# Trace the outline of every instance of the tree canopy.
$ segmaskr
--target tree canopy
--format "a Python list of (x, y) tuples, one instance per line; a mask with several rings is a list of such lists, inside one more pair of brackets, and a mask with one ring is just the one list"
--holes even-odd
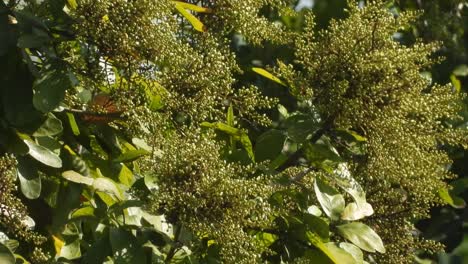
[[(313, 8), (298, 8), (298, 1), (290, 0), (132, 0), (13, 0), (0, 2), (0, 263), (359, 263), (422, 263), (436, 258), (467, 259), (461, 248), (445, 255), (437, 219), (442, 216), (455, 223), (467, 193), (465, 151), (468, 147), (466, 80), (468, 74), (466, 36), (468, 4), (465, 0), (437, 1), (427, 5), (417, 1), (319, 1), (313, 1)], [(461, 231), (454, 235), (460, 242)]]

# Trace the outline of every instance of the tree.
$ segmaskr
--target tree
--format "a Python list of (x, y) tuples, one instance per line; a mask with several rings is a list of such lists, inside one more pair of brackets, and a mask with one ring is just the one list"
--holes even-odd
[(448, 203), (450, 195), (447, 180), (456, 177), (448, 168), (452, 162), (446, 150), (467, 147), (467, 131), (452, 124), (459, 121), (464, 95), (456, 86), (432, 84), (420, 73), (441, 60), (433, 56), (441, 44), (397, 41), (393, 34), (406, 31), (420, 14), (412, 11), (390, 13), (388, 4), (377, 0), (366, 4), (349, 1), (347, 9), (331, 19), (309, 10), (293, 11), (296, 1), (217, 0), (213, 1), (46, 0), (42, 1), (0, 1), (0, 72), (1, 104), (0, 150), (2, 154), (0, 210), (0, 260), (6, 263), (24, 262), (43, 263), (281, 263), (412, 263), (417, 250), (429, 254), (442, 250), (441, 244), (412, 235), (414, 221), (428, 217), (431, 206)]

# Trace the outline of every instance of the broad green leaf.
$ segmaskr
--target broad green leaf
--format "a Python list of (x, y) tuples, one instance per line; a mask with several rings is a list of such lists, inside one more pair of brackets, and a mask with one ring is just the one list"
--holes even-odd
[(40, 79), (36, 80), (33, 88), (35, 92), (33, 98), (33, 103), (35, 108), (43, 112), (43, 113), (47, 113), (55, 109), (63, 100), (65, 96), (65, 91), (73, 86), (70, 73), (54, 70), (56, 71), (51, 71), (43, 75)]
[(35, 165), (31, 161), (26, 158), (22, 157), (17, 157), (18, 162), (17, 175), (19, 179), (20, 183), (21, 192), (25, 195), (26, 198), (31, 199), (36, 199), (40, 197), (42, 187), (41, 183), (41, 179), (37, 169)]
[(338, 247), (333, 243), (325, 243), (325, 245), (328, 250), (333, 257), (341, 264), (345, 263), (348, 264), (358, 264), (358, 263), (352, 255), (353, 254), (351, 254), (343, 249)]
[(466, 206), (466, 202), (461, 198), (455, 195), (451, 194), (451, 192), (446, 188), (441, 188), (443, 189), (439, 189), (439, 197), (443, 199), (446, 203), (455, 208), (459, 208), (458, 209), (467, 207)]
[(371, 215), (374, 213), (372, 206), (368, 203), (367, 202), (363, 203), (361, 203), (358, 207), (358, 204), (354, 202), (348, 204), (342, 214), (342, 219), (345, 220), (351, 221), (358, 220)]
[(355, 260), (357, 264), (363, 264), (364, 259), (363, 258), (363, 254), (361, 250), (356, 246), (350, 243), (345, 242), (341, 242), (339, 245), (340, 249), (341, 248), (347, 252), (352, 255)]
[(123, 165), (119, 173), (118, 177), (120, 182), (128, 187), (131, 187), (135, 181), (135, 178), (133, 173), (127, 166)]
[(34, 138), (35, 137), (54, 136), (62, 132), (63, 129), (61, 120), (60, 120), (53, 115), (53, 114), (49, 113), (48, 117), (45, 121), (33, 134)]
[(355, 205), (350, 205), (347, 212), (347, 217), (351, 218), (347, 220), (356, 220), (360, 218), (354, 219), (352, 217), (363, 217), (368, 216), (373, 214), (373, 210), (371, 205), (366, 202), (366, 198), (365, 193), (363, 189), (360, 185), (352, 176), (350, 172), (346, 163), (340, 163), (334, 171), (330, 175), (332, 180), (337, 183), (340, 187), (352, 196), (355, 202)]
[(285, 121), (285, 125), (287, 128), (287, 136), (297, 143), (301, 143), (305, 141), (320, 128), (319, 122), (313, 117), (308, 115), (300, 114), (295, 114), (297, 115), (292, 115), (288, 117)]
[(123, 196), (122, 192), (118, 186), (115, 182), (108, 178), (95, 178), (92, 185), (96, 191), (106, 193), (115, 197), (119, 200), (123, 200)]
[(38, 161), (48, 166), (56, 168), (61, 168), (62, 166), (62, 161), (59, 156), (50, 150), (44, 147), (39, 145), (32, 141), (27, 139), (23, 139), (24, 143), (28, 146), (29, 150), (28, 154)]
[(10, 251), (14, 253), (19, 246), (20, 245), (18, 241), (16, 240), (9, 239), (4, 241), (3, 240), (3, 244), (10, 249)]
[(78, 219), (85, 218), (92, 218), (96, 217), (95, 214), (95, 210), (94, 208), (90, 206), (85, 206), (87, 207), (83, 207), (76, 210), (71, 214), (71, 219), (75, 219), (80, 218)]
[(16, 262), (15, 257), (13, 253), (7, 246), (2, 243), (0, 243), (0, 263), (5, 264), (15, 264)]
[(306, 235), (310, 243), (318, 249), (328, 257), (328, 259), (332, 261), (332, 263), (339, 264), (356, 264), (356, 262), (352, 256), (348, 253), (342, 249), (337, 247), (332, 243), (323, 243), (318, 236), (318, 235), (308, 231), (307, 230)]
[(60, 256), (69, 260), (77, 259), (81, 257), (80, 239), (78, 238), (76, 238), (76, 239), (68, 243), (66, 243), (61, 247)]
[(320, 179), (316, 178), (315, 180), (314, 187), (317, 198), (325, 214), (333, 220), (338, 220), (345, 208), (345, 204), (344, 197), (340, 194), (334, 189), (326, 184)]
[(136, 149), (138, 150), (134, 150), (128, 151), (120, 155), (120, 156), (113, 160), (115, 162), (123, 162), (121, 163), (129, 162), (133, 161), (143, 156), (151, 154), (149, 151), (142, 149)]
[(75, 136), (79, 136), (80, 134), (80, 130), (75, 118), (73, 114), (74, 113), (66, 113), (70, 126), (72, 130), (72, 132)]
[(282, 132), (278, 130), (269, 130), (258, 137), (257, 141), (255, 145), (255, 156), (257, 161), (260, 162), (267, 160), (274, 160), (282, 152), (286, 139), (286, 135)]
[(195, 30), (202, 32), (205, 32), (206, 30), (206, 29), (203, 23), (196, 17), (185, 9), (180, 3), (181, 2), (174, 2), (176, 8), (182, 16), (183, 16), (188, 20)]
[(313, 206), (310, 206), (307, 210), (308, 213), (313, 215), (319, 217), (322, 215), (322, 210), (321, 212), (320, 208), (315, 205), (311, 205)]
[(336, 227), (339, 233), (345, 238), (363, 250), (374, 253), (375, 252), (385, 253), (385, 249), (382, 241), (378, 234), (372, 229), (368, 226), (362, 223), (358, 222), (353, 222), (348, 224), (340, 225)]
[(334, 162), (343, 162), (343, 159), (327, 145), (319, 144), (311, 144), (309, 143), (304, 145), (304, 151), (305, 155), (312, 165), (319, 166), (326, 160)]
[(277, 77), (272, 74), (264, 69), (263, 68), (253, 67), (252, 70), (258, 74), (275, 82), (279, 84), (287, 87), (287, 84), (285, 83)]
[(127, 201), (123, 201), (116, 203), (109, 208), (109, 213), (120, 213), (124, 210), (128, 208), (136, 207), (140, 207), (144, 205), (144, 203), (143, 201), (135, 200), (125, 200)]
[(323, 243), (318, 235), (312, 232), (308, 231), (306, 232), (306, 236), (309, 242), (327, 256), (333, 263), (340, 264), (338, 261), (328, 249), (324, 243)]
[(311, 231), (320, 236), (321, 240), (324, 242), (328, 242), (330, 237), (329, 232), (330, 232), (329, 227), (329, 225), (321, 218), (311, 214), (304, 214), (303, 217), (303, 222), (307, 227), (308, 230)]
[(62, 176), (66, 179), (72, 182), (83, 184), (90, 186), (92, 186), (94, 182), (94, 179), (89, 177), (86, 177), (74, 171), (66, 171), (62, 173)]
[(143, 247), (139, 246), (136, 237), (129, 231), (123, 229), (117, 228), (110, 228), (109, 237), (110, 242), (114, 258), (116, 263), (147, 263), (146, 258)]

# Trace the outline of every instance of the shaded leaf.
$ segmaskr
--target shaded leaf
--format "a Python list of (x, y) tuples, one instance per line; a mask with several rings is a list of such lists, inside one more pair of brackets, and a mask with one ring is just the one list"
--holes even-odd
[(16, 262), (15, 257), (13, 253), (7, 246), (2, 243), (0, 243), (0, 263), (5, 264), (15, 264)]
[(18, 166), (17, 173), (20, 183), (21, 192), (25, 195), (26, 198), (31, 199), (36, 199), (40, 197), (42, 185), (41, 184), (41, 180), (40, 176), (36, 167), (32, 162), (27, 159), (23, 157), (18, 157)]
[(47, 73), (43, 75), (40, 79), (36, 80), (33, 88), (35, 92), (33, 97), (33, 101), (34, 107), (44, 113), (50, 112), (56, 108), (63, 100), (65, 96), (65, 91), (73, 86), (73, 83), (71, 79), (70, 73), (55, 70)]
[(54, 136), (62, 132), (63, 129), (61, 120), (60, 120), (53, 115), (53, 114), (49, 113), (48, 117), (45, 121), (33, 134), (34, 138), (35, 137)]

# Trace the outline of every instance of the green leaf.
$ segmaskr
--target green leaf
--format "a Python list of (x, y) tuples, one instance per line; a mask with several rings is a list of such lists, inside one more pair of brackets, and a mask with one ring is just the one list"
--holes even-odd
[(26, 198), (31, 199), (36, 199), (40, 197), (42, 187), (41, 183), (41, 179), (37, 169), (35, 165), (31, 161), (26, 158), (22, 157), (17, 157), (18, 162), (18, 166), (17, 173), (20, 183), (21, 192), (25, 195)]
[(123, 264), (132, 263), (147, 263), (146, 259), (146, 255), (143, 248), (139, 245), (137, 240), (133, 234), (129, 231), (123, 229), (115, 228), (111, 228), (109, 234), (109, 238), (113, 254), (114, 259), (116, 264), (119, 263)]
[(67, 0), (67, 7), (68, 5), (70, 9), (76, 9), (78, 6), (76, 0)]
[(321, 144), (314, 144), (308, 143), (304, 145), (304, 151), (305, 155), (312, 165), (320, 167), (323, 162), (329, 160), (327, 161), (338, 162), (342, 162), (344, 161), (337, 153), (332, 150), (329, 146)]
[(84, 184), (90, 186), (92, 186), (94, 182), (94, 179), (89, 177), (86, 177), (74, 171), (66, 171), (62, 173), (62, 175), (63, 177), (68, 180), (75, 183)]
[(363, 258), (363, 254), (361, 250), (356, 246), (350, 243), (345, 242), (341, 242), (339, 245), (340, 249), (341, 248), (347, 252), (352, 255), (355, 260), (357, 264), (363, 264), (364, 259)]
[(129, 162), (133, 161), (143, 156), (151, 154), (149, 151), (142, 149), (138, 149), (136, 150), (131, 150), (124, 153), (120, 155), (120, 156), (113, 160), (115, 162), (123, 162), (121, 163)]
[(62, 162), (60, 158), (60, 157), (50, 150), (42, 146), (41, 146), (30, 140), (24, 139), (23, 142), (28, 146), (29, 150), (28, 154), (38, 161), (48, 166), (55, 168), (61, 168), (62, 166)]
[(65, 96), (65, 91), (73, 86), (73, 83), (71, 79), (70, 73), (55, 70), (47, 73), (43, 75), (40, 79), (36, 80), (33, 88), (35, 92), (33, 97), (33, 101), (34, 107), (44, 113), (48, 113), (58, 107), (63, 100)]
[(60, 120), (53, 115), (53, 114), (49, 113), (48, 117), (45, 121), (33, 134), (34, 138), (35, 137), (54, 136), (62, 132), (63, 129), (61, 120)]
[(343, 214), (343, 219), (348, 220), (357, 220), (362, 218), (373, 214), (373, 209), (371, 205), (366, 202), (366, 198), (364, 190), (356, 180), (352, 176), (350, 172), (346, 163), (340, 163), (337, 167), (333, 172), (329, 174), (331, 179), (336, 183), (344, 190), (352, 196), (355, 202), (348, 205)]
[(263, 68), (253, 67), (252, 70), (258, 74), (275, 82), (286, 87), (289, 86), (277, 77), (272, 74), (264, 69)]
[(329, 252), (337, 262), (338, 263), (343, 264), (341, 263), (352, 264), (358, 264), (354, 257), (349, 253), (343, 249), (336, 246), (335, 243), (326, 243), (325, 245)]
[(295, 114), (297, 115), (292, 115), (287, 118), (285, 122), (285, 126), (287, 127), (287, 136), (297, 143), (301, 143), (305, 141), (314, 133), (320, 128), (320, 124), (315, 118), (308, 115), (300, 114)]
[(234, 127), (235, 123), (233, 108), (232, 104), (231, 104), (228, 109), (227, 113), (226, 122), (228, 126)]
[(108, 209), (109, 213), (120, 213), (124, 210), (128, 208), (137, 207), (141, 207), (145, 204), (144, 203), (143, 201), (135, 200), (125, 200), (127, 201), (122, 201), (114, 204)]
[(79, 136), (80, 134), (80, 130), (75, 118), (73, 114), (74, 113), (66, 113), (70, 126), (72, 130), (72, 132), (75, 136)]
[(115, 182), (108, 178), (95, 178), (92, 185), (96, 191), (106, 193), (113, 196), (119, 200), (123, 200), (123, 195), (121, 190)]
[(182, 16), (183, 16), (188, 20), (195, 30), (202, 32), (204, 32), (207, 30), (206, 29), (203, 23), (196, 17), (185, 9), (181, 3), (182, 2), (174, 1), (175, 7), (179, 12)]
[(352, 256), (344, 250), (337, 247), (332, 243), (323, 243), (318, 236), (318, 235), (308, 231), (307, 230), (306, 235), (310, 243), (318, 249), (324, 254), (328, 257), (328, 259), (332, 261), (332, 263), (339, 264), (356, 264), (356, 262)]
[(95, 210), (94, 208), (90, 206), (86, 206), (78, 209), (73, 212), (72, 211), (71, 218), (73, 220), (85, 218), (95, 218)]
[(345, 238), (363, 250), (374, 253), (375, 252), (385, 253), (385, 249), (382, 241), (378, 234), (372, 229), (368, 226), (362, 223), (358, 222), (353, 222), (348, 224), (340, 225), (336, 227), (339, 233)]
[(304, 224), (307, 226), (308, 230), (309, 230), (315, 233), (320, 236), (321, 240), (325, 242), (328, 242), (330, 237), (329, 231), (329, 226), (322, 218), (315, 216), (311, 214), (304, 214), (303, 219)]
[(320, 179), (316, 178), (315, 180), (314, 187), (317, 198), (325, 214), (333, 220), (338, 220), (345, 208), (345, 203), (343, 195), (339, 194), (335, 189), (326, 184)]
[(269, 130), (258, 137), (257, 141), (255, 145), (255, 156), (257, 161), (260, 162), (267, 160), (274, 160), (282, 152), (286, 139), (286, 135), (282, 131), (276, 130)]
[(450, 74), (450, 79), (453, 86), (456, 92), (459, 93), (461, 92), (461, 82), (453, 73), (451, 76)]
[(243, 133), (240, 137), (240, 141), (242, 145), (246, 151), (250, 159), (254, 162), (255, 162), (255, 156), (253, 152), (252, 144), (250, 140), (248, 135), (245, 133)]
[(19, 243), (17, 240), (8, 239), (3, 242), (4, 245), (10, 249), (10, 251), (14, 253), (16, 251), (20, 244)]
[(466, 203), (461, 197), (454, 195), (446, 188), (441, 188), (443, 189), (439, 189), (439, 197), (443, 199), (446, 203), (455, 208), (459, 209), (464, 208), (466, 207)]
[(133, 173), (127, 166), (124, 165), (123, 164), (118, 176), (120, 183), (121, 183), (129, 187), (131, 187), (135, 181), (135, 178)]
[(71, 242), (65, 244), (61, 249), (60, 253), (60, 257), (67, 258), (65, 259), (71, 260), (80, 258), (81, 256), (80, 240), (81, 239), (77, 238)]
[(188, 3), (179, 1), (172, 1), (176, 3), (175, 4), (180, 6), (184, 8), (195, 12), (204, 13), (210, 13), (213, 11), (209, 8), (208, 8), (201, 6)]
[(351, 221), (358, 220), (371, 215), (374, 213), (372, 206), (368, 203), (367, 202), (359, 204), (359, 206), (357, 203), (353, 202), (348, 204), (342, 214), (342, 219), (345, 220)]
[(13, 253), (7, 246), (2, 243), (0, 243), (0, 263), (5, 264), (15, 264), (16, 262), (15, 257)]

